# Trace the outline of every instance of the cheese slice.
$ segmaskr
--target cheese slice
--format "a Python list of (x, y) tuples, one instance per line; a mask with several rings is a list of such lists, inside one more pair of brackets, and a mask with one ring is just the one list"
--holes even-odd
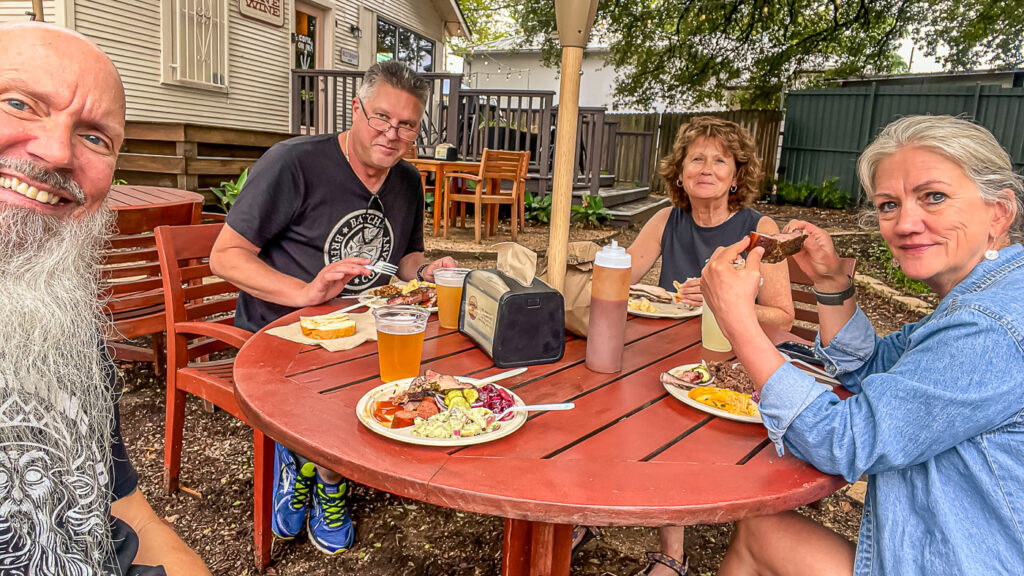
[(326, 340), (346, 337), (354, 335), (356, 331), (355, 321), (351, 319), (347, 313), (332, 312), (328, 314), (310, 317), (300, 317), (300, 328), (304, 336), (315, 339)]

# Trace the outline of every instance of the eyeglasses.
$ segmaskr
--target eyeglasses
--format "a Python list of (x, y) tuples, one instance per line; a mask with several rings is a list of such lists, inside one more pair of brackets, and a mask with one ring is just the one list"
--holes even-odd
[(371, 128), (386, 135), (391, 129), (395, 129), (397, 134), (400, 139), (410, 142), (415, 142), (419, 136), (419, 131), (405, 127), (396, 126), (381, 118), (368, 116), (361, 98), (356, 98), (359, 103), (359, 107)]
[[(382, 202), (379, 197), (379, 194), (372, 194), (364, 211), (363, 225), (361, 229), (363, 244), (368, 245), (375, 241), (383, 233), (383, 221), (384, 207)], [(371, 227), (368, 223), (368, 219), (369, 213), (375, 201), (377, 205), (377, 211), (383, 216), (377, 225)], [(372, 228), (371, 233), (368, 237), (367, 231)]]

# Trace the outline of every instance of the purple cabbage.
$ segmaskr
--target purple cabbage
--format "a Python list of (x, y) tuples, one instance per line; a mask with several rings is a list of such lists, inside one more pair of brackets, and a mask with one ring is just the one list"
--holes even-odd
[[(488, 384), (476, 389), (479, 394), (477, 401), (472, 405), (475, 407), (484, 407), (496, 413), (503, 411), (514, 405), (514, 401), (510, 393), (506, 390), (492, 384)], [(509, 413), (501, 420), (506, 420), (513, 417), (515, 413)]]

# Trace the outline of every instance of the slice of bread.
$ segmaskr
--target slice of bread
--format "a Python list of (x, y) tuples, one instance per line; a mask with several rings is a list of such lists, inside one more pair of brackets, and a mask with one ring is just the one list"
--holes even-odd
[(329, 314), (310, 317), (300, 317), (300, 328), (304, 336), (315, 339), (323, 340), (341, 338), (354, 335), (356, 331), (355, 321), (351, 319), (347, 313), (334, 312)]

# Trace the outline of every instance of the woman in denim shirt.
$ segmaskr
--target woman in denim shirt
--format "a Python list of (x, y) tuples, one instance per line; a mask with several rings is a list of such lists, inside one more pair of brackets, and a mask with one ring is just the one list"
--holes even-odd
[(719, 574), (855, 574), (859, 575), (1024, 574), (1024, 247), (1010, 242), (1009, 231), (1019, 214), (1017, 195), (1024, 193), (1021, 178), (1013, 173), (1010, 159), (989, 132), (964, 120), (945, 116), (918, 116), (895, 120), (861, 155), (857, 173), (878, 214), (881, 233), (905, 275), (925, 283), (943, 299), (932, 314), (880, 339), (855, 301), (851, 278), (845, 275), (829, 236), (814, 225), (794, 220), (786, 229), (803, 229), (810, 235), (795, 260), (812, 279), (819, 299), (820, 328), (815, 351), (853, 396), (844, 401), (786, 362), (758, 326), (753, 314), (762, 250), (754, 249), (740, 271), (732, 266), (746, 242), (719, 249), (703, 272), (704, 295), (760, 392), (760, 408), (769, 436), (781, 454), (784, 447), (824, 472), (841, 475), (852, 482), (866, 474), (870, 477), (857, 547), (831, 531), (794, 512), (741, 520)]

